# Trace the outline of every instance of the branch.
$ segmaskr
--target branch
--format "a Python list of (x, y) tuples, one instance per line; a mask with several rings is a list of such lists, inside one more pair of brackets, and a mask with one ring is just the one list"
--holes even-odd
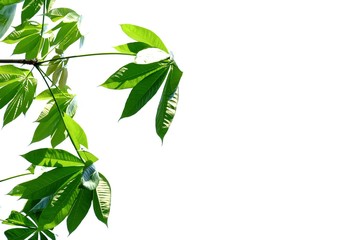
[(36, 59), (29, 60), (25, 59), (0, 59), (0, 63), (4, 63), (19, 64), (23, 64), (34, 65), (34, 66), (39, 63), (38, 62)]

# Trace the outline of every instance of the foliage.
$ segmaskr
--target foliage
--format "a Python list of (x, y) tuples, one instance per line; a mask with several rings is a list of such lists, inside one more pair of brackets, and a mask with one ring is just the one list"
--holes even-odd
[[(80, 30), (80, 15), (70, 8), (52, 8), (54, 0), (0, 0), (0, 38), (4, 36), (9, 28), (14, 17), (17, 5), (21, 5), (21, 23), (3, 38), (3, 42), (14, 45), (13, 55), (23, 55), (24, 59), (1, 60), (0, 73), (0, 109), (6, 108), (3, 118), (3, 126), (9, 124), (19, 116), (26, 113), (34, 100), (48, 101), (36, 120), (38, 124), (33, 134), (32, 143), (50, 138), (51, 147), (36, 149), (22, 155), (24, 159), (30, 163), (29, 174), (33, 174), (38, 166), (48, 169), (36, 178), (16, 185), (8, 194), (28, 200), (21, 211), (12, 211), (10, 216), (2, 223), (17, 226), (4, 232), (8, 240), (35, 239), (57, 239), (52, 230), (65, 219), (69, 233), (75, 231), (87, 214), (92, 205), (96, 218), (107, 225), (111, 204), (111, 186), (105, 176), (96, 170), (95, 162), (99, 159), (88, 151), (88, 142), (85, 131), (74, 119), (77, 107), (76, 94), (70, 93), (67, 81), (69, 73), (67, 67), (72, 58), (103, 55), (107, 53), (95, 53), (84, 55), (66, 56), (67, 49), (78, 42), (82, 42), (84, 38)], [(156, 131), (162, 142), (175, 115), (179, 94), (178, 87), (182, 74), (167, 47), (155, 33), (145, 28), (129, 24), (121, 24), (122, 31), (135, 41), (115, 46), (116, 54), (135, 56), (135, 61), (121, 67), (105, 80), (102, 86), (112, 90), (131, 89), (120, 118), (129, 117), (136, 114), (164, 85), (155, 120)], [(154, 50), (163, 52), (165, 57), (159, 61), (137, 61), (142, 52)], [(67, 139), (71, 141), (75, 154), (55, 147)], [(38, 87), (43, 88), (37, 95)], [(24, 64), (21, 68), (14, 64)]]

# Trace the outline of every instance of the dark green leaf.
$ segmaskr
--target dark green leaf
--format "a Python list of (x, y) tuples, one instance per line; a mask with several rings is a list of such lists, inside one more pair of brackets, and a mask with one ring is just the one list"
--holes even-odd
[(160, 70), (153, 73), (145, 78), (134, 87), (130, 93), (125, 105), (121, 118), (123, 118), (131, 116), (138, 112), (157, 92), (168, 73), (168, 68), (164, 68)]
[(10, 215), (6, 220), (2, 222), (4, 224), (20, 226), (27, 227), (36, 227), (36, 225), (34, 223), (21, 213), (16, 211), (12, 211)]
[(24, 0), (0, 0), (0, 5), (6, 6), (4, 5), (9, 5), (22, 2)]
[(44, 173), (37, 178), (20, 184), (15, 187), (9, 194), (12, 195), (17, 195), (22, 194), (21, 197), (27, 199), (38, 199), (54, 194), (60, 186), (66, 182), (72, 176), (76, 173), (81, 171), (83, 169), (80, 167), (68, 167), (64, 168), (57, 168), (50, 171)]
[(149, 48), (151, 48), (151, 46), (145, 43), (141, 42), (134, 42), (130, 43), (124, 44), (114, 47), (118, 52), (132, 55), (136, 55), (139, 51)]
[(42, 148), (44, 149), (37, 149), (29, 152), (21, 156), (23, 157), (29, 162), (39, 166), (52, 167), (65, 167), (84, 166), (84, 163), (78, 158), (72, 154), (64, 150), (58, 149), (46, 148)]
[(147, 44), (153, 47), (158, 48), (166, 52), (167, 53), (169, 53), (166, 47), (160, 38), (153, 32), (152, 31), (142, 27), (134, 25), (128, 24), (122, 24), (121, 27), (125, 34), (126, 34), (131, 38), (139, 42), (142, 42)]
[(167, 64), (159, 62), (155, 62), (157, 63), (143, 64), (130, 63), (122, 67), (109, 77), (101, 86), (111, 89), (121, 89), (132, 88), (145, 78), (155, 72), (165, 68)]
[(156, 118), (156, 130), (159, 137), (163, 140), (164, 137), (168, 130), (175, 115), (176, 111), (179, 94), (178, 87), (182, 74), (181, 70), (175, 64), (171, 66), (171, 70), (167, 79), (158, 108)]
[(12, 229), (6, 230), (4, 233), (8, 240), (24, 240), (28, 237), (35, 232), (35, 229), (25, 228), (14, 228)]
[(33, 235), (29, 238), (27, 239), (30, 240), (38, 240), (39, 234), (38, 232), (35, 232), (34, 235)]
[[(1, 2), (0, 0), (0, 38), (2, 38), (9, 28), (12, 22), (15, 15), (16, 9), (16, 4), (8, 5), (12, 1), (6, 1), (2, 0)], [(7, 4), (3, 4), (6, 3), (7, 2)]]
[(77, 197), (79, 193), (79, 187), (81, 179), (81, 174), (78, 174), (76, 177), (66, 183), (58, 189), (49, 205), (44, 209), (40, 216), (39, 221), (39, 225), (46, 229), (52, 229), (62, 221), (63, 221), (70, 211), (73, 204)]
[(54, 240), (56, 240), (56, 238), (54, 234), (49, 230), (44, 230), (46, 231), (43, 231), (46, 235), (47, 236), (51, 239)]
[(31, 18), (40, 10), (42, 5), (43, 5), (44, 1), (45, 0), (25, 0), (23, 6), (21, 16), (22, 23), (23, 22)]
[(93, 192), (89, 190), (85, 189), (81, 189), (77, 198), (74, 204), (71, 209), (71, 211), (67, 219), (67, 228), (70, 234), (76, 229), (85, 217), (87, 214), (91, 205), (92, 200), (93, 196)]
[(95, 214), (98, 219), (99, 220), (107, 225), (107, 223), (110, 211), (111, 205), (111, 188), (109, 183), (105, 177), (100, 173), (100, 181), (98, 186), (94, 192), (93, 199), (93, 206)]

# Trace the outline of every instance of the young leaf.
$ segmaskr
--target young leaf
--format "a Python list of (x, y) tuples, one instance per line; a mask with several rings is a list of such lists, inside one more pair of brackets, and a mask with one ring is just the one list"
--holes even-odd
[(121, 27), (124, 33), (128, 35), (131, 38), (139, 42), (142, 42), (147, 44), (153, 47), (158, 48), (166, 52), (166, 53), (170, 53), (169, 52), (166, 47), (162, 41), (155, 33), (150, 30), (147, 29), (139, 26), (128, 24), (122, 24)]
[(42, 212), (39, 218), (39, 225), (45, 229), (51, 229), (58, 225), (62, 221), (64, 220), (69, 213), (79, 193), (79, 187), (81, 179), (81, 174), (78, 174), (76, 177), (62, 185), (54, 195), (50, 203)]
[(71, 209), (71, 210), (67, 219), (67, 228), (70, 234), (74, 231), (75, 231), (87, 214), (90, 208), (93, 196), (93, 191), (91, 191), (87, 189), (81, 189), (77, 198), (74, 204)]
[(130, 63), (122, 67), (109, 77), (101, 86), (111, 89), (120, 89), (133, 88), (141, 81), (146, 77), (150, 75), (155, 72), (165, 68), (167, 64), (159, 62), (155, 62), (157, 63), (143, 64)]
[(176, 111), (179, 94), (178, 87), (182, 74), (181, 70), (178, 68), (176, 64), (171, 65), (171, 70), (167, 79), (158, 108), (156, 116), (156, 130), (159, 137), (160, 137), (162, 141), (164, 137), (168, 130), (175, 115)]
[(105, 177), (100, 173), (100, 181), (98, 186), (94, 192), (93, 190), (93, 206), (96, 217), (102, 222), (107, 225), (107, 223), (110, 211), (111, 203), (111, 188), (109, 183)]
[(67, 167), (80, 166), (84, 166), (84, 164), (80, 159), (68, 152), (64, 150), (48, 148), (44, 148), (40, 149), (37, 149), (29, 152), (21, 156), (23, 157), (29, 162), (39, 166), (52, 167)]
[(52, 9), (45, 15), (47, 16), (54, 22), (63, 19), (64, 22), (76, 22), (78, 21), (80, 17), (74, 10), (67, 8), (54, 8), (56, 9)]
[(138, 112), (156, 93), (160, 87), (168, 72), (168, 68), (164, 68), (160, 70), (153, 73), (145, 78), (133, 88), (125, 104), (124, 110), (123, 110), (121, 118), (123, 118), (131, 116)]

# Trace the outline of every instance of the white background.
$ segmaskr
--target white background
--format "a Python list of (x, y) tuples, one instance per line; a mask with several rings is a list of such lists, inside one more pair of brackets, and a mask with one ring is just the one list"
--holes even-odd
[[(72, 7), (84, 16), (83, 27), (87, 38), (82, 53), (114, 51), (110, 47), (131, 41), (120, 31), (119, 23), (129, 23), (143, 26), (156, 32), (175, 55), (175, 59), (184, 73), (180, 88), (180, 98), (177, 115), (163, 145), (155, 134), (154, 121), (159, 94), (136, 116), (117, 122), (129, 91), (111, 91), (97, 86), (122, 65), (133, 60), (129, 57), (115, 56), (72, 60), (69, 67), (70, 75), (69, 84), (79, 96), (79, 107), (76, 119), (86, 131), (91, 151), (101, 159), (96, 166), (112, 184), (113, 201), (108, 228), (96, 220), (91, 210), (81, 226), (68, 239), (65, 224), (58, 229), (59, 239), (181, 240), (218, 239), (237, 240), (360, 239), (360, 153), (360, 97), (359, 70), (360, 60), (359, 1), (306, 0), (300, 1), (266, 1), (262, 0), (244, 1), (117, 1), (113, 0), (93, 1), (58, 1), (58, 5)], [(1, 179), (22, 172), (28, 165), (19, 155), (37, 147), (49, 147), (49, 140), (28, 146), (35, 128), (34, 120), (43, 105), (31, 108), (25, 120), (23, 116), (0, 131), (2, 169)], [(12, 207), (22, 207), (13, 197), (0, 196), (0, 217), (5, 218)], [(0, 192), (7, 193), (17, 182), (1, 183)], [(7, 58), (3, 50), (7, 45), (1, 45), (1, 58)], [(75, 48), (72, 53), (80, 53)]]

